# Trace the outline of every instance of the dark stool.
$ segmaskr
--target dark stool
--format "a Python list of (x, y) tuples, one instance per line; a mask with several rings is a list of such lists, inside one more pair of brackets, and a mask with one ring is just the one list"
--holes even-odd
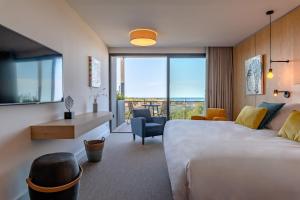
[(76, 200), (78, 196), (79, 184), (80, 179), (82, 174), (82, 170), (78, 164), (77, 161), (72, 153), (57, 153), (47, 154), (42, 156), (38, 158), (33, 161), (28, 179), (26, 180), (28, 185), (30, 198), (32, 200), (68, 200)]

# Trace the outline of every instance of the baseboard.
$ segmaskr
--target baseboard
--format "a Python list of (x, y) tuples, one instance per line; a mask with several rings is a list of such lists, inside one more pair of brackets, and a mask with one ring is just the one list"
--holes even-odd
[(82, 163), (82, 162), (84, 159), (86, 155), (85, 153), (85, 149), (83, 148), (82, 147), (79, 151), (74, 154), (76, 159), (77, 159), (77, 160), (79, 164)]
[(25, 191), (16, 198), (16, 200), (29, 200), (29, 195), (27, 190)]

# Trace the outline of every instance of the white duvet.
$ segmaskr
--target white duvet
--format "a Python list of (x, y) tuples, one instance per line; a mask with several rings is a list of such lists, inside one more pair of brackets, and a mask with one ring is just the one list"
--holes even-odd
[(300, 200), (300, 143), (295, 142), (282, 138), (276, 136), (276, 132), (269, 130), (254, 130), (229, 122), (209, 121), (173, 120), (166, 124), (164, 135), (164, 147), (172, 189), (174, 200), (280, 200)]

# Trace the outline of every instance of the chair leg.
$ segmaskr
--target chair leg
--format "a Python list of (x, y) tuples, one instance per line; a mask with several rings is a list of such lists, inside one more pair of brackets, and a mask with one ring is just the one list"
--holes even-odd
[(133, 134), (133, 139), (135, 142), (135, 134)]
[(142, 137), (142, 145), (144, 145), (144, 137)]

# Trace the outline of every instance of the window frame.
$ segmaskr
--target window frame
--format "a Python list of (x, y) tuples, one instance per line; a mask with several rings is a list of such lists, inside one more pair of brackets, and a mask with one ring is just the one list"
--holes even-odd
[[(110, 112), (112, 110), (111, 91), (112, 80), (111, 79), (112, 74), (111, 67), (112, 62), (111, 64), (112, 57), (166, 57), (167, 61), (167, 75), (166, 80), (167, 92), (166, 96), (167, 100), (167, 118), (169, 121), (170, 117), (170, 67), (170, 59), (173, 58), (205, 58), (206, 60), (206, 77), (207, 77), (207, 58), (206, 53), (109, 53), (109, 68), (108, 72), (109, 78), (109, 108)], [(207, 78), (206, 78), (205, 93), (205, 106), (206, 108), (207, 96)]]

